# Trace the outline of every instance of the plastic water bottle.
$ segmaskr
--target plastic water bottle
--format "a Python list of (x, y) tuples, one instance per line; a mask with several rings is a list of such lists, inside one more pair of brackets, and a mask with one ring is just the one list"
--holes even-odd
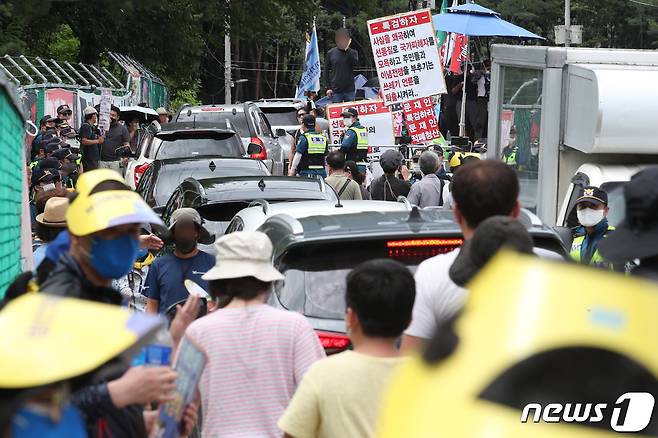
[(169, 331), (165, 328), (161, 328), (156, 334), (156, 335), (152, 342), (144, 347), (133, 359), (132, 366), (163, 366), (170, 365), (173, 346), (173, 341)]

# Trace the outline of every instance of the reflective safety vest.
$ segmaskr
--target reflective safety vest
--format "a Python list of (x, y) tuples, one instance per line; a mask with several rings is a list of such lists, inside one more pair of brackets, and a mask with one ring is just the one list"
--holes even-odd
[(367, 150), (369, 145), (368, 141), (367, 128), (350, 127), (348, 130), (352, 130), (356, 134), (357, 138), (357, 143), (356, 150)]
[(300, 162), (300, 170), (323, 170), (325, 167), (325, 157), (327, 154), (328, 142), (326, 137), (320, 133), (315, 133), (307, 132), (303, 134), (306, 139), (308, 147)]
[(516, 156), (517, 156), (518, 147), (514, 147), (509, 155), (505, 154), (504, 154), (503, 158), (503, 162), (508, 165), (515, 165), (517, 164), (517, 160)]
[[(570, 256), (575, 262), (582, 263), (581, 254), (581, 250), (583, 246), (586, 235), (579, 235), (573, 238)], [(612, 264), (604, 259), (599, 252), (598, 248), (596, 248), (589, 262), (589, 265), (592, 266), (602, 267), (607, 269), (614, 270)], [(604, 239), (609, 231), (615, 231), (615, 227), (609, 226), (603, 237)]]

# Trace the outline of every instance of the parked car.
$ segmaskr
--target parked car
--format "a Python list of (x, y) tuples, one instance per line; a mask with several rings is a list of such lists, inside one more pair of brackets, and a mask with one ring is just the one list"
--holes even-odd
[(241, 104), (225, 105), (207, 105), (197, 106), (183, 105), (174, 118), (175, 122), (215, 122), (230, 123), (230, 126), (238, 132), (247, 151), (251, 158), (263, 160), (273, 175), (283, 175), (285, 158), (287, 153), (279, 143), (278, 138), (273, 134), (271, 126), (262, 111), (252, 101)]
[(137, 191), (149, 205), (158, 211), (162, 209), (178, 186), (187, 178), (200, 178), (255, 176), (255, 177), (270, 176), (269, 172), (261, 161), (245, 158), (226, 158), (215, 156), (202, 156), (191, 158), (173, 158), (153, 161), (144, 174), (138, 186)]
[(271, 203), (262, 200), (253, 202), (251, 206), (238, 212), (230, 222), (225, 233), (240, 231), (255, 231), (270, 217), (280, 214), (285, 214), (297, 219), (310, 216), (327, 215), (336, 215), (370, 211), (386, 212), (391, 211), (411, 211), (411, 205), (407, 202), (396, 202), (361, 200), (336, 202), (332, 201), (317, 201), (282, 203)]
[[(297, 218), (283, 214), (273, 216), (267, 219), (259, 229), (269, 236), (274, 245), (273, 263), (285, 276), (285, 280), (275, 284), (274, 292), (269, 299), (271, 305), (299, 312), (305, 315), (316, 330), (327, 352), (334, 353), (348, 348), (350, 342), (345, 333), (344, 316), (345, 310), (344, 291), (346, 274), (362, 262), (376, 258), (390, 258), (400, 261), (414, 271), (422, 261), (433, 256), (451, 251), (463, 243), (462, 233), (450, 210), (434, 209), (419, 209), (415, 207), (410, 211), (377, 212), (373, 211), (339, 215), (322, 215)], [(523, 211), (521, 219), (533, 238), (536, 247), (549, 257), (564, 258), (567, 253), (558, 235), (550, 228), (542, 224), (529, 212)]]
[[(247, 207), (256, 200), (263, 200), (273, 204), (285, 202), (317, 200), (322, 201), (339, 202), (332, 188), (325, 183), (323, 179), (310, 178), (263, 176), (243, 176), (241, 177), (225, 177), (201, 179), (189, 178), (185, 179), (173, 192), (162, 212), (162, 218), (167, 224), (174, 210), (183, 207), (195, 208), (204, 220), (207, 228), (217, 236), (223, 235), (226, 227), (236, 213)], [(214, 253), (214, 247), (204, 247), (204, 251)]]
[(154, 160), (159, 159), (184, 158), (198, 156), (244, 157), (246, 153), (244, 148), (236, 131), (218, 123), (177, 123), (167, 124), (162, 127), (156, 122), (145, 131), (137, 153), (137, 158), (129, 163), (125, 175), (126, 183), (135, 190), (140, 179)]

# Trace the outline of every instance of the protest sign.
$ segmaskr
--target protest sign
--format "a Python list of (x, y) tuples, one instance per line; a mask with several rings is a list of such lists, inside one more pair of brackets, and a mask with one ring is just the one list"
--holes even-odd
[(386, 105), (430, 96), (445, 93), (446, 89), (438, 48), (432, 21), (431, 11), (427, 9), (381, 18), (368, 21), (368, 28), (371, 44), (384, 101)]
[(207, 362), (207, 358), (204, 352), (188, 338), (184, 338), (180, 345), (174, 368), (178, 374), (176, 382), (176, 388), (173, 394), (175, 400), (165, 403), (160, 406), (157, 431), (154, 435), (159, 438), (176, 438), (180, 436), (181, 424), (185, 409), (194, 399), (200, 378)]
[(395, 144), (395, 139), (393, 133), (393, 119), (390, 109), (384, 105), (382, 100), (364, 100), (356, 102), (350, 102), (328, 105), (327, 110), (327, 114), (329, 122), (330, 144), (334, 146), (340, 145), (340, 137), (345, 132), (346, 128), (343, 123), (341, 113), (348, 108), (355, 108), (359, 114), (359, 122), (368, 130), (368, 141), (370, 146), (391, 145)]
[(436, 115), (435, 106), (430, 97), (424, 98), (406, 102), (402, 104), (406, 123), (409, 136), (412, 138), (412, 143), (417, 144), (427, 142), (441, 137), (438, 121)]
[(111, 90), (107, 88), (101, 89), (100, 109), (98, 119), (98, 125), (103, 135), (109, 130), (110, 124), (110, 113), (112, 102), (112, 95)]

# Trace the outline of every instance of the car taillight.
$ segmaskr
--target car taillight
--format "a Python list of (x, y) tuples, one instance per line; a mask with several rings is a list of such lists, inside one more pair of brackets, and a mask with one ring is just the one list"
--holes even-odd
[(141, 178), (150, 165), (150, 163), (145, 163), (135, 167), (134, 176), (135, 186), (137, 186)]
[(341, 333), (321, 331), (316, 331), (316, 335), (317, 334), (324, 349), (329, 353), (336, 353), (344, 350), (348, 348), (351, 342), (348, 336)]
[(454, 247), (459, 246), (463, 243), (463, 239), (458, 238), (450, 239), (437, 239), (432, 238), (428, 239), (411, 239), (397, 240), (387, 241), (387, 248), (403, 248), (412, 247), (435, 246), (452, 246)]
[(257, 137), (253, 137), (250, 139), (250, 143), (253, 143), (260, 146), (261, 148), (261, 152), (256, 154), (252, 154), (248, 156), (251, 158), (254, 159), (262, 160), (266, 160), (267, 158), (267, 151), (265, 146), (261, 139)]
[(463, 244), (463, 239), (459, 238), (427, 238), (425, 239), (415, 239), (391, 240), (386, 242), (386, 246), (388, 250), (388, 257), (397, 260), (405, 262), (421, 262), (426, 259), (440, 254), (444, 254), (452, 251)]

